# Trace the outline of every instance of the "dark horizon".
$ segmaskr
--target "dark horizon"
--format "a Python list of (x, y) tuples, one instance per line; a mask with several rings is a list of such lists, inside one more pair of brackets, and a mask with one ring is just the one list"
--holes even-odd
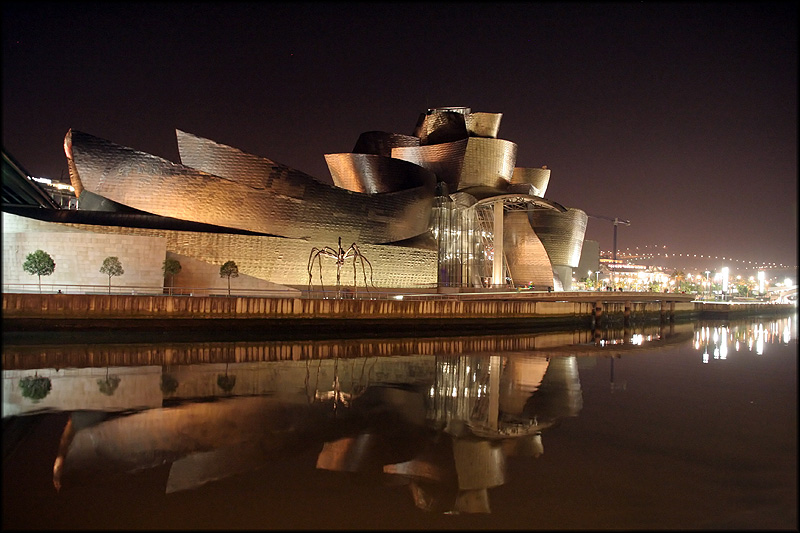
[[(546, 198), (591, 214), (631, 220), (618, 230), (618, 249), (664, 248), (673, 254), (702, 254), (750, 262), (797, 266), (797, 8), (791, 3), (516, 4), (317, 3), (74, 3), (11, 2), (3, 6), (3, 147), (35, 176), (68, 181), (62, 140), (71, 128), (178, 163), (176, 128), (294, 167), (330, 184), (324, 153), (351, 152), (360, 133), (373, 130), (411, 134), (419, 114), (436, 106), (466, 106), (476, 112), (503, 113), (498, 137), (518, 144), (517, 167), (548, 166), (552, 171)], [(585, 238), (598, 241), (602, 250), (612, 249), (613, 224), (591, 216)]]

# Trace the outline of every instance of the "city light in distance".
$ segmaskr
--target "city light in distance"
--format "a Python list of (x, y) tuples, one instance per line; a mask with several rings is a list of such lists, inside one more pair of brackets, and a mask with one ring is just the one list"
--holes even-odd
[[(669, 259), (701, 259), (705, 261), (711, 260), (729, 262), (731, 266), (737, 269), (751, 269), (755, 270), (764, 269), (796, 269), (798, 265), (788, 265), (780, 263), (764, 261), (758, 261), (731, 257), (710, 253), (701, 253), (681, 251), (675, 252), (668, 250), (666, 246), (654, 245), (653, 246), (635, 247), (617, 251), (617, 258), (630, 260), (634, 259), (645, 260), (649, 260), (658, 258)], [(613, 251), (601, 251), (601, 255), (606, 254), (613, 257)]]

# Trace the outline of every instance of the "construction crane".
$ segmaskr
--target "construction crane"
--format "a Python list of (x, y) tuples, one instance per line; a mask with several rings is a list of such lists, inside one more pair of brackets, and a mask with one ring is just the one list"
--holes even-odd
[(614, 227), (613, 232), (613, 258), (615, 262), (617, 258), (617, 227), (621, 224), (629, 226), (630, 224), (629, 220), (622, 219), (615, 217), (613, 218), (599, 215), (595, 215), (587, 213), (588, 216), (591, 217), (611, 221)]

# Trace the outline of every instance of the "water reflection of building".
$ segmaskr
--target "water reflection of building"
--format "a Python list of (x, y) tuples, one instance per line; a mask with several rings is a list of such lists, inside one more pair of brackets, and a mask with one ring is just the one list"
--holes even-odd
[[(546, 345), (545, 337), (504, 337), (452, 341), (452, 351), (443, 355), (419, 355), (259, 361), (212, 362), (216, 352), (207, 345), (189, 358), (174, 346), (173, 366), (106, 366), (102, 356), (90, 354), (97, 367), (77, 369), (37, 369), (38, 376), (61, 374), (49, 395), (37, 406), (73, 411), (57, 466), (57, 483), (66, 485), (101, 472), (104, 477), (169, 463), (171, 467), (165, 491), (178, 491), (260, 468), (303, 445), (318, 449), (313, 467), (345, 473), (369, 473), (393, 480), (392, 486), (405, 485), (415, 505), (432, 512), (490, 512), (490, 489), (506, 483), (506, 462), (510, 456), (539, 457), (544, 451), (543, 435), (565, 417), (578, 415), (583, 406), (577, 361), (583, 354), (611, 356), (664, 347), (671, 336), (689, 344), (681, 323), (658, 339), (647, 342), (648, 331), (634, 329), (625, 339), (640, 335), (636, 343), (612, 342), (597, 347), (588, 336), (584, 344), (533, 350), (497, 350), (498, 346)], [(768, 342), (797, 339), (793, 319), (775, 321), (777, 327), (762, 327)], [(157, 361), (168, 349), (149, 346), (138, 356), (124, 355), (130, 361)], [(449, 344), (439, 338), (427, 344), (419, 340), (408, 352), (444, 351)], [(4, 386), (35, 371), (31, 369), (4, 369)], [(109, 375), (120, 378), (115, 389), (104, 392), (98, 382)], [(404, 341), (392, 340), (375, 351), (405, 347)], [(457, 344), (486, 350), (458, 354)], [(233, 378), (230, 390), (220, 384), (221, 376)], [(12, 350), (9, 361), (18, 365), (21, 356)], [(172, 376), (177, 386), (167, 387), (163, 376)], [(58, 394), (63, 404), (44, 403)], [(278, 352), (288, 354), (301, 352), (283, 347)], [(75, 390), (70, 398), (63, 391), (71, 386)], [(12, 401), (32, 403), (18, 397)]]
[[(426, 510), (448, 512), (489, 512), (488, 490), (505, 482), (505, 457), (512, 454), (541, 455), (541, 430), (555, 422), (558, 416), (575, 416), (580, 408), (580, 393), (574, 357), (548, 357), (527, 353), (506, 355), (432, 356), (378, 358), (369, 366), (346, 366), (347, 360), (263, 362), (263, 366), (278, 366), (267, 373), (282, 389), (269, 397), (247, 395), (248, 379), (236, 379), (233, 391), (216, 390), (214, 402), (180, 401), (170, 407), (141, 407), (137, 412), (90, 411), (75, 409), (63, 437), (54, 480), (58, 487), (99, 473), (119, 475), (171, 462), (167, 491), (182, 490), (235, 474), (260, 468), (303, 438), (321, 443), (316, 468), (347, 472), (374, 472), (408, 485), (415, 503)], [(184, 382), (179, 387), (191, 382), (186, 372), (244, 377), (247, 365), (220, 365), (197, 365), (172, 373)], [(405, 383), (382, 382), (375, 377), (396, 374), (389, 368), (396, 363), (405, 365)], [(119, 391), (132, 382), (133, 376), (112, 368), (113, 374), (120, 376)], [(149, 388), (159, 387), (159, 372), (145, 372), (150, 378)], [(314, 389), (314, 376), (320, 374), (319, 389)]]

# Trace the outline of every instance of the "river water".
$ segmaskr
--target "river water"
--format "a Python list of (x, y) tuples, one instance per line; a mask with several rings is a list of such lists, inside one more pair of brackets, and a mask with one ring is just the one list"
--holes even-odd
[(797, 314), (781, 317), (636, 325), (592, 331), (536, 332), (438, 337), (222, 342), (178, 342), (144, 338), (122, 344), (70, 341), (3, 345), (3, 528), (11, 529), (797, 529)]

